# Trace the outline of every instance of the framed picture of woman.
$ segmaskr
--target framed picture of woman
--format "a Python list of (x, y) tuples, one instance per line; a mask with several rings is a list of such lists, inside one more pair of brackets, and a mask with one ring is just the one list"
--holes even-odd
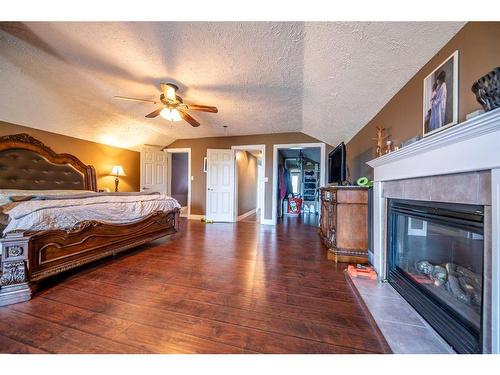
[(427, 136), (445, 129), (458, 123), (458, 62), (459, 52), (457, 50), (424, 79), (423, 106), (423, 136)]

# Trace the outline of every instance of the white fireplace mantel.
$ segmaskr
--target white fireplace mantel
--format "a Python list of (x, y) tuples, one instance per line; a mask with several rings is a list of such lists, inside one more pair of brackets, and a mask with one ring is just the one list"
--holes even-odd
[(492, 275), (492, 353), (500, 353), (500, 108), (459, 124), (400, 149), (370, 161), (366, 164), (374, 168), (373, 228), (374, 232), (373, 264), (381, 279), (386, 278), (387, 248), (387, 200), (384, 196), (383, 189), (384, 182), (396, 180), (443, 175), (486, 170), (491, 172), (491, 201)]
[(370, 161), (366, 164), (374, 168), (374, 181), (384, 181), (464, 172), (500, 168), (500, 108), (481, 115), (411, 144), (405, 147)]

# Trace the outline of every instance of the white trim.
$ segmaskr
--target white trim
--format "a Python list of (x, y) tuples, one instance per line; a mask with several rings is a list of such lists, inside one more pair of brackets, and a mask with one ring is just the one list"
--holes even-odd
[(167, 175), (167, 187), (168, 193), (170, 196), (171, 188), (171, 157), (170, 153), (188, 153), (188, 192), (187, 213), (187, 217), (191, 219), (191, 189), (192, 181), (193, 175), (192, 177), (191, 160), (191, 148), (165, 148), (162, 150), (168, 154)]
[(244, 151), (261, 151), (261, 152), (265, 151), (265, 144), (257, 144), (253, 145), (235, 145), (231, 146), (231, 149), (235, 150)]
[(169, 196), (171, 196), (171, 181), (172, 171), (171, 164), (172, 160), (171, 153), (168, 153), (164, 151), (166, 153), (167, 161), (167, 179), (166, 194)]
[(204, 218), (206, 216), (204, 215), (191, 214), (189, 217), (190, 220), (200, 220)]
[(387, 277), (387, 261), (386, 263), (387, 255), (387, 249), (386, 245), (387, 241), (387, 200), (383, 196), (383, 189), (382, 182), (375, 181), (373, 185), (373, 220), (374, 242), (372, 252), (373, 250), (373, 265), (377, 273), (380, 280), (385, 280)]
[(491, 332), (492, 338), (492, 353), (500, 354), (500, 168), (491, 170), (492, 210), (491, 208), (492, 218), (492, 238), (492, 308), (491, 312), (492, 322)]
[(251, 210), (243, 214), (238, 216), (237, 219), (237, 221), (240, 221), (251, 215), (256, 213), (256, 209), (252, 209), (254, 210)]
[(424, 137), (426, 137), (446, 129), (457, 124), (458, 123), (459, 103), (458, 99), (459, 91), (458, 89), (459, 85), (459, 51), (457, 50), (446, 59), (436, 68), (428, 75), (424, 78), (423, 83), (423, 104), (425, 100), (425, 81), (433, 74), (444, 65), (453, 57), (453, 118), (451, 122), (429, 132), (425, 133), (425, 119), (426, 115), (425, 110), (425, 104), (421, 107), (423, 108), (422, 119), (422, 133)]
[(275, 225), (275, 222), (274, 224), (272, 219), (264, 219), (264, 220), (260, 222), (260, 224), (265, 225)]
[[(260, 223), (263, 223), (265, 219), (265, 190), (266, 158), (266, 148), (265, 144), (258, 144), (254, 145), (235, 145), (230, 147), (233, 151), (233, 159), (234, 161), (236, 151), (260, 151), (262, 156), (261, 160), (262, 164), (262, 169), (260, 185), (263, 186), (263, 191), (261, 195), (260, 210)], [(234, 205), (233, 212), (236, 219), (237, 217), (237, 201), (238, 199), (237, 172), (235, 169), (235, 190), (234, 199), (235, 203)], [(236, 169), (236, 162), (234, 167)]]
[(295, 144), (275, 144), (273, 147), (273, 168), (272, 207), (272, 215), (271, 224), (276, 226), (277, 220), (277, 214), (276, 216), (277, 206), (278, 182), (277, 180), (278, 164), (278, 153), (279, 149), (298, 148), (320, 148), (320, 185), (325, 187), (326, 183), (326, 143), (297, 143)]
[(237, 154), (237, 150), (232, 149), (232, 157), (234, 161), (233, 168), (234, 166), (234, 173), (233, 171), (234, 179), (234, 191), (233, 193), (234, 197), (232, 210), (233, 216), (233, 220), (234, 222), (238, 221), (238, 212), (239, 208), (238, 195), (239, 182), (238, 171)]
[(368, 162), (367, 164), (374, 168), (374, 181), (385, 181), (427, 176), (439, 175), (491, 169), (500, 167), (500, 158), (498, 154), (500, 142), (500, 109), (496, 109), (468, 120), (445, 131), (438, 133)]

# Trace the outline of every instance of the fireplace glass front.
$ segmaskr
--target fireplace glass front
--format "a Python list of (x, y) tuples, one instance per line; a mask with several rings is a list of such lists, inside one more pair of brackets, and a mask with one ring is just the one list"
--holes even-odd
[(391, 200), (389, 206), (390, 210), (389, 241), (389, 281), (408, 301), (448, 342), (457, 352), (474, 353), (480, 352), (483, 282), (483, 210), (481, 206), (458, 205), (423, 202)]

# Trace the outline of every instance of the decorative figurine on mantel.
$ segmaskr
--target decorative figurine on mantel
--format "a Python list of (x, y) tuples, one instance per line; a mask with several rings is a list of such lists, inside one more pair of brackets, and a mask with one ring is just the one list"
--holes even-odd
[(384, 154), (387, 154), (393, 151), (393, 145), (391, 140), (387, 140), (386, 143), (385, 150)]
[(385, 141), (388, 137), (385, 133), (386, 129), (385, 128), (381, 128), (377, 126), (376, 128), (377, 130), (377, 137), (372, 139), (377, 141), (376, 156), (379, 157), (383, 155), (384, 154), (385, 146)]

